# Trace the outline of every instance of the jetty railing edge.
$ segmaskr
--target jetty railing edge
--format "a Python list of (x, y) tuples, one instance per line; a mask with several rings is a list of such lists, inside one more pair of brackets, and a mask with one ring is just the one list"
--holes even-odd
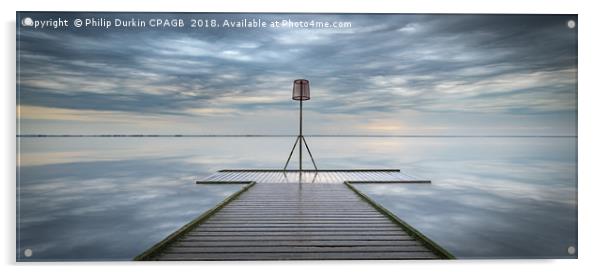
[(423, 242), (426, 246), (438, 255), (444, 259), (456, 259), (452, 254), (420, 232), (404, 221), (399, 218), (394, 214), (378, 203), (377, 203), (368, 197), (362, 192), (355, 188), (349, 181), (343, 182), (353, 191), (363, 199), (373, 206), (375, 208), (401, 227), (410, 235), (416, 237), (419, 241)]
[(226, 205), (246, 191), (251, 187), (255, 185), (255, 181), (251, 182), (244, 181), (238, 183), (248, 183), (244, 187), (231, 195), (227, 197), (215, 206), (194, 219), (171, 234), (142, 253), (133, 258), (134, 261), (143, 261), (148, 260), (160, 252), (170, 243), (189, 231), (194, 227), (209, 218)]

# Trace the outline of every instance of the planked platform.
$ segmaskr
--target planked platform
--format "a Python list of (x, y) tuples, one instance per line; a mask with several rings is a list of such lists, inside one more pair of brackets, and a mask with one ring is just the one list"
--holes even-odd
[(341, 184), (345, 182), (362, 183), (360, 182), (383, 183), (391, 182), (398, 183), (430, 183), (430, 181), (418, 178), (404, 173), (397, 169), (381, 169), (377, 170), (371, 169), (355, 170), (305, 170), (301, 171), (295, 170), (289, 170), (285, 172), (281, 170), (260, 170), (262, 169), (252, 170), (247, 169), (245, 170), (222, 170), (199, 182), (201, 183), (230, 182), (246, 182), (269, 183), (328, 183)]
[[(274, 184), (259, 180), (261, 183), (250, 182), (245, 188), (228, 199), (211, 211), (201, 216), (136, 258), (138, 260), (330, 260), (425, 259), (453, 258), (450, 254), (421, 234), (360, 193), (348, 183), (322, 183)], [(225, 182), (226, 177), (214, 177), (216, 182)], [(261, 172), (255, 175), (264, 176), (272, 175)], [(238, 183), (247, 183), (244, 179)]]

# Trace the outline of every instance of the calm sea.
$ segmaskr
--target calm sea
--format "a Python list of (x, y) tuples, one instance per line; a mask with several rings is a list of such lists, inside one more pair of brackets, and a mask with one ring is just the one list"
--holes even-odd
[[(18, 138), (20, 150), (17, 174), (17, 260), (129, 260), (237, 190), (240, 186), (221, 185), (217, 186), (195, 185), (195, 181), (221, 169), (250, 168), (282, 168), (294, 141), (294, 137), (106, 138), (74, 137), (58, 138)], [(399, 185), (381, 184), (356, 186), (362, 191), (459, 258), (575, 258), (577, 254), (568, 254), (569, 246), (577, 249), (577, 138), (409, 138), (387, 137), (306, 137), (320, 169), (397, 168), (411, 175), (432, 180), (432, 184)], [(31, 252), (30, 257), (23, 255), (28, 248)]]

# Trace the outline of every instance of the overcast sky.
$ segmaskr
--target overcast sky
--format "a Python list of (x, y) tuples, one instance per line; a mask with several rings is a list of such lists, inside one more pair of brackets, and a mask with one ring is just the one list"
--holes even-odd
[(18, 26), (18, 80), (17, 84), (21, 134), (297, 134), (298, 104), (291, 100), (292, 81), (298, 78), (309, 79), (312, 99), (304, 104), (305, 134), (542, 135), (576, 135), (577, 95), (577, 29), (566, 26), (569, 20), (577, 21), (577, 16), (477, 15), (326, 15), (246, 14), (100, 14), (21, 13), (17, 19), (73, 18), (184, 18), (187, 24), (190, 18), (215, 18), (219, 24), (225, 19), (304, 20), (351, 22), (351, 28), (324, 29), (266, 28), (260, 29), (98, 28), (36, 29)]

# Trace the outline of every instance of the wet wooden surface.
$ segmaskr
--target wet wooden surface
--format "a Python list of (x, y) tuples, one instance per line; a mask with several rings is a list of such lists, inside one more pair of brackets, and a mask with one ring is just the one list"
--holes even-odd
[(335, 259), (339, 260), (354, 259), (435, 259), (440, 257), (420, 241), (407, 233), (399, 224), (394, 222), (339, 181), (339, 184), (320, 183), (316, 184), (279, 184), (257, 183), (202, 222), (168, 243), (158, 252), (144, 259), (151, 260), (320, 260)]
[(212, 175), (198, 183), (233, 182), (239, 182), (244, 181), (262, 183), (329, 183), (340, 184), (347, 181), (357, 183), (365, 182), (376, 183), (374, 182), (383, 183), (430, 183), (430, 181), (418, 178), (397, 170), (392, 169), (390, 170), (323, 170), (315, 171), (311, 170), (295, 171), (293, 170), (285, 172), (281, 170), (223, 170)]

